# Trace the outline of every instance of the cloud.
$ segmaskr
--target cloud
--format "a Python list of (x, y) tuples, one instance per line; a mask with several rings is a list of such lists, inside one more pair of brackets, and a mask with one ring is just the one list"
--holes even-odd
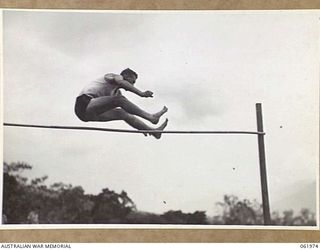
[(206, 117), (211, 116), (217, 114), (217, 107), (215, 107), (214, 103), (210, 96), (211, 95), (206, 95), (206, 90), (203, 88), (197, 88), (193, 89), (186, 89), (188, 90), (180, 89), (170, 89), (170, 91), (166, 93), (166, 99), (168, 99), (168, 102), (177, 104), (181, 109), (185, 118), (199, 120), (205, 119)]
[[(187, 75), (175, 74), (174, 73), (163, 80), (168, 84), (163, 88), (157, 90), (157, 95), (162, 96), (165, 103), (168, 103), (181, 113), (178, 114), (180, 122), (189, 121), (193, 123), (201, 123), (207, 119), (207, 118), (221, 116), (225, 111), (223, 100), (223, 89), (219, 88), (220, 84), (211, 84), (215, 81), (210, 76), (206, 78), (202, 78), (191, 72)], [(168, 83), (175, 83), (169, 85)]]

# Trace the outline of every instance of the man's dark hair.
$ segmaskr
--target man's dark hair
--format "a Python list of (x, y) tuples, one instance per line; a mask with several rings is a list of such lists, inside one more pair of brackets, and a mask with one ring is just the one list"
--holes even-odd
[(128, 75), (133, 75), (131, 74), (135, 75), (136, 78), (138, 78), (138, 74), (134, 71), (129, 68), (128, 68), (124, 70), (119, 74), (123, 76)]

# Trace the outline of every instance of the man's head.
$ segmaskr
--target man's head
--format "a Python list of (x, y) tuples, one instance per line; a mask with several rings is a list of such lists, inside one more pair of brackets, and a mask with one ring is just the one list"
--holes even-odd
[(125, 80), (131, 83), (132, 84), (134, 84), (137, 78), (138, 78), (138, 74), (132, 70), (128, 68), (124, 70), (119, 74), (123, 76), (124, 80)]

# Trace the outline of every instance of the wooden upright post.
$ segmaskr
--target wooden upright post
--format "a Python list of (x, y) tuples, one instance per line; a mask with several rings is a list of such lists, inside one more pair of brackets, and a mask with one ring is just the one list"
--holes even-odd
[[(269, 203), (268, 188), (267, 181), (266, 162), (265, 151), (264, 138), (264, 134), (258, 134), (258, 144), (259, 152), (260, 174), (261, 183), (262, 199), (263, 211), (264, 223), (265, 225), (269, 225), (271, 224), (270, 211)], [(263, 123), (262, 110), (261, 103), (257, 103), (256, 106), (257, 128), (258, 132), (264, 132), (263, 129)]]

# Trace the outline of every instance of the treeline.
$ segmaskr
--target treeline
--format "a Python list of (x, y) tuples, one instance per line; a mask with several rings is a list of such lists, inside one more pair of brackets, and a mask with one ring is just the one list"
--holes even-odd
[[(103, 189), (98, 195), (94, 195), (84, 194), (84, 189), (80, 186), (75, 186), (58, 183), (48, 186), (45, 184), (47, 176), (30, 180), (21, 176), (22, 171), (31, 170), (31, 166), (25, 163), (18, 162), (9, 164), (4, 163), (3, 190), (3, 213), (2, 220), (4, 224), (32, 224), (36, 223), (43, 224), (193, 224), (204, 225), (208, 224), (223, 225), (263, 225), (263, 220), (261, 204), (247, 200), (240, 200), (235, 196), (225, 196), (222, 202), (216, 203), (217, 208), (220, 208), (221, 214), (212, 218), (207, 216), (205, 211), (196, 211), (193, 213), (185, 213), (180, 210), (174, 211), (169, 211), (162, 214), (157, 214), (138, 211), (136, 206), (125, 191), (117, 193), (107, 188)], [(307, 209), (303, 209), (300, 214), (296, 215), (291, 211), (287, 211), (282, 214), (276, 213), (272, 213), (272, 224), (277, 225), (316, 225), (315, 215)]]

